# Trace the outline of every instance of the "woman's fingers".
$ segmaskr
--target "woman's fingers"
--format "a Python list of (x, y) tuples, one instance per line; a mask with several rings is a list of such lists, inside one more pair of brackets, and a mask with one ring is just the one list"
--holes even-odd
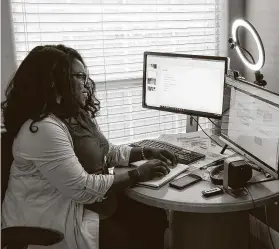
[(169, 164), (176, 165), (178, 162), (178, 157), (173, 153), (166, 150), (162, 150), (161, 153), (162, 157), (163, 157), (166, 159), (162, 161), (166, 162), (166, 160), (167, 160)]
[(163, 175), (167, 175), (170, 171), (171, 170), (167, 167), (162, 165), (163, 166), (158, 166), (154, 168), (155, 173), (159, 172), (165, 174)]
[(166, 175), (164, 175), (164, 174), (160, 172), (156, 172), (155, 175), (155, 177), (160, 177), (160, 178)]

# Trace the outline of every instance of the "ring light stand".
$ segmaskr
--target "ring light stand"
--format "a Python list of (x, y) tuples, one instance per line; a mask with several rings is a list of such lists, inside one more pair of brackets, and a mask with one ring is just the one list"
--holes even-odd
[[(232, 36), (228, 41), (230, 44), (230, 49), (234, 49), (238, 52), (237, 53), (242, 61), (249, 69), (253, 70), (255, 75), (255, 79), (254, 83), (260, 86), (264, 86), (268, 83), (263, 79), (264, 77), (260, 70), (264, 65), (265, 61), (265, 52), (263, 44), (261, 39), (258, 33), (251, 23), (245, 20), (237, 19), (239, 20), (234, 21), (233, 25), (232, 26)], [(257, 62), (255, 63), (253, 56), (246, 49), (241, 46), (238, 37), (238, 32), (240, 27), (243, 27), (249, 31), (254, 39), (256, 43), (258, 50), (259, 57)], [(243, 53), (244, 50), (251, 58), (253, 62), (252, 64)]]

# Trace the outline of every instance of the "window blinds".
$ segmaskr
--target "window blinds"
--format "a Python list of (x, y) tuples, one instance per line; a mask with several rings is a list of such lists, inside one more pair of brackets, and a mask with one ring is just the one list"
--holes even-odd
[[(146, 109), (141, 108), (142, 94), (142, 85), (143, 51), (151, 51), (185, 53), (211, 55), (218, 55), (220, 42), (220, 5), (219, 0), (11, 0), (16, 56), (18, 65), (33, 47), (43, 44), (64, 44), (78, 50), (82, 55), (88, 67), (92, 79), (97, 83), (97, 95), (101, 102), (101, 110), (100, 115), (97, 119), (104, 134), (114, 143), (125, 143), (149, 137), (157, 137), (163, 133), (185, 132), (186, 116)], [(201, 118), (200, 122), (205, 123)]]

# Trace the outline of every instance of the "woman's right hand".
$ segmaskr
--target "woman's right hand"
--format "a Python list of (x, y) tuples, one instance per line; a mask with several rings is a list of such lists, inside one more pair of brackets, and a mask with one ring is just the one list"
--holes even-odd
[(152, 159), (141, 165), (137, 168), (137, 170), (139, 174), (139, 181), (143, 182), (146, 181), (150, 180), (156, 177), (161, 177), (168, 174), (170, 171), (170, 170), (167, 164), (164, 162), (158, 159)]

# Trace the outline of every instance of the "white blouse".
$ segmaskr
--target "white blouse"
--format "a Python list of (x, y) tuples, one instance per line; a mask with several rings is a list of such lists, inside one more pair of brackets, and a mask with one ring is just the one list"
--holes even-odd
[[(13, 152), (14, 160), (11, 167), (8, 188), (6, 192), (2, 207), (2, 227), (19, 226), (32, 226), (56, 229), (64, 234), (65, 238), (58, 244), (48, 247), (55, 249), (99, 249), (99, 218), (98, 214), (83, 208), (83, 204), (88, 204), (101, 201), (112, 184), (114, 179), (114, 175), (100, 175), (88, 174), (83, 168), (79, 162), (74, 152), (72, 140), (68, 130), (65, 124), (55, 116), (49, 116), (43, 120), (34, 124), (39, 130), (35, 133), (30, 132), (29, 128), (31, 120), (25, 122), (14, 141), (13, 146)], [(128, 166), (131, 148), (128, 146), (116, 146), (111, 144), (108, 155), (112, 164), (114, 165)], [(32, 246), (32, 248), (39, 248), (39, 246)]]

